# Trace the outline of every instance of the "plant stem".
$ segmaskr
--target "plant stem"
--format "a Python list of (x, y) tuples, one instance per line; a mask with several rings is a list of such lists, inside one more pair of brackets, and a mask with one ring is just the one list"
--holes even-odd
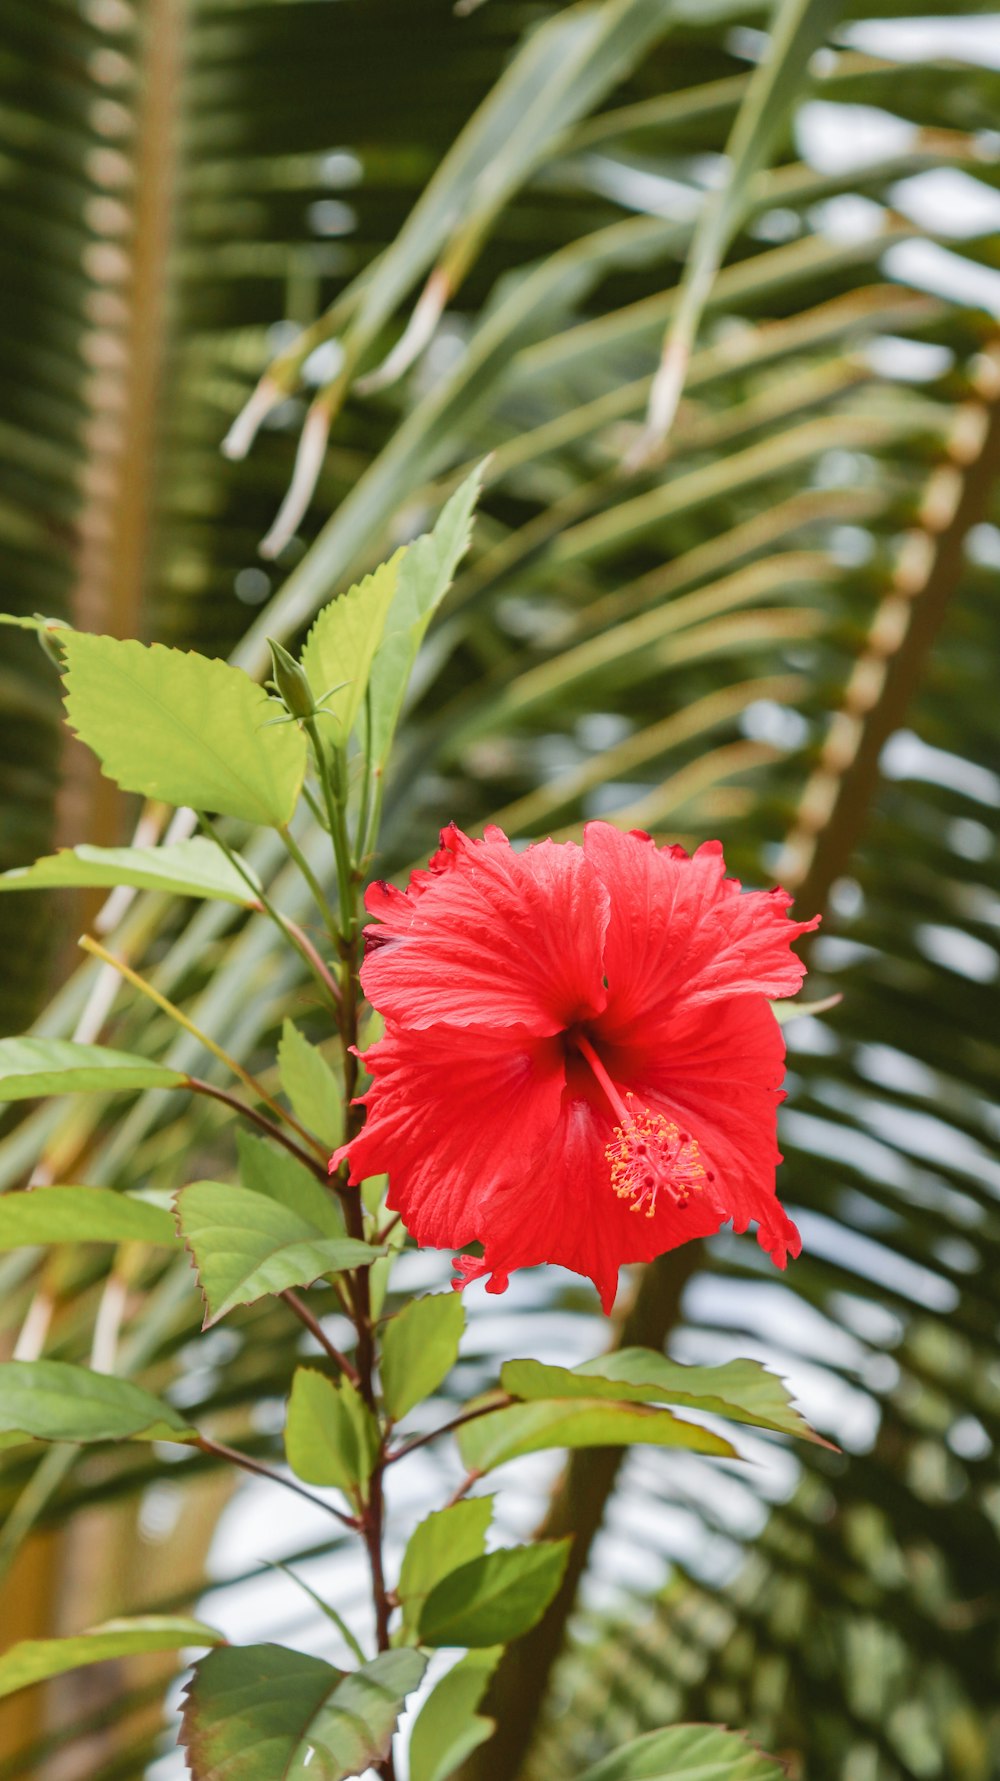
[(301, 849), (296, 842), (287, 825), (283, 825), (278, 831), (290, 855), (308, 885), (329, 933), (336, 945), (339, 941), (339, 931), (337, 924), (318, 879)]
[(359, 1384), (359, 1376), (353, 1364), (330, 1342), (322, 1328), (321, 1324), (301, 1298), (292, 1289), (286, 1289), (280, 1296), (299, 1320), (310, 1332), (319, 1343), (325, 1352), (343, 1374), (356, 1388)]
[[(343, 1052), (345, 1137), (349, 1141), (361, 1127), (364, 1111), (353, 1105), (359, 1072), (356, 1057), (360, 992), (357, 894), (360, 885), (348, 825), (343, 751), (336, 750), (331, 757), (324, 749), (314, 718), (303, 723), (309, 737), (337, 866), (340, 924), (335, 938), (341, 963), (339, 1025)], [(383, 1556), (384, 1476), (387, 1459), (384, 1436), (375, 1460), (360, 1524), (369, 1559), (377, 1645), (379, 1652), (390, 1650), (391, 1603), (386, 1585)], [(357, 1268), (350, 1277), (357, 1342), (353, 1381), (370, 1411), (378, 1418), (374, 1379), (376, 1356), (368, 1266)], [(364, 1242), (364, 1214), (359, 1188), (350, 1188), (344, 1166), (338, 1182), (348, 1235)], [(392, 1750), (376, 1768), (383, 1781), (396, 1781)], [(367, 825), (367, 789), (362, 794), (362, 826)], [(358, 832), (359, 847), (364, 841), (363, 826)]]
[(271, 901), (235, 851), (231, 848), (209, 818), (199, 814), (199, 823), (205, 833), (220, 849), (252, 892), (253, 906), (267, 915), (282, 934), (291, 942), (320, 984), (336, 1003), (339, 999), (339, 988), (314, 946), (298, 925), (282, 914)]
[(340, 1004), (340, 988), (325, 962), (309, 937), (301, 927), (287, 916), (282, 918), (285, 927), (302, 952), (310, 961), (314, 971), (323, 983), (336, 1006)]
[(211, 1457), (221, 1459), (288, 1489), (313, 1505), (332, 1515), (351, 1531), (356, 1531), (359, 1525), (356, 1518), (345, 1514), (293, 1480), (285, 1477), (265, 1464), (238, 1450), (200, 1434), (195, 1444), (199, 1450)]
[(306, 719), (304, 726), (310, 739), (336, 860), (340, 908), (341, 942), (351, 943), (355, 929), (354, 889), (352, 879), (353, 864), (346, 815), (346, 801), (340, 750), (333, 756), (336, 782), (331, 778), (330, 763), (324, 750), (315, 719)]
[(202, 1079), (188, 1076), (185, 1085), (193, 1092), (217, 1100), (254, 1124), (283, 1147), (326, 1185), (330, 1180), (326, 1166), (300, 1147), (295, 1140), (256, 1109), (243, 1102), (236, 1096)]
[(363, 773), (357, 827), (357, 856), (360, 863), (367, 857), (369, 828), (371, 815), (372, 763), (371, 753), (372, 743), (371, 718), (371, 688), (369, 682), (365, 692), (365, 710), (366, 718), (365, 727), (366, 745), (363, 758)]
[(386, 1455), (386, 1465), (393, 1464), (419, 1449), (468, 1423), (494, 1411), (508, 1407), (515, 1401), (506, 1393), (497, 1400), (467, 1411), (434, 1430), (414, 1438), (395, 1450)]
[(450, 1508), (463, 1499), (478, 1481), (483, 1474), (474, 1470), (467, 1473), (465, 1478), (449, 1499), (445, 1507)]
[(117, 958), (92, 937), (84, 935), (79, 942), (81, 949), (103, 960), (158, 1006), (224, 1064), (256, 1098), (260, 1099), (278, 1118), (293, 1129), (304, 1142), (322, 1158), (326, 1157), (326, 1148), (302, 1127), (299, 1122), (265, 1091), (260, 1083), (236, 1060), (200, 1029), (177, 1007), (123, 961)]

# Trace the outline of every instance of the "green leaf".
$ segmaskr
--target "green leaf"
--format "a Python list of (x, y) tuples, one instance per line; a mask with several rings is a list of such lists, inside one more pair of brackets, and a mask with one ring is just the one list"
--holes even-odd
[(22, 1641), (0, 1656), (0, 1699), (50, 1678), (99, 1662), (144, 1652), (169, 1652), (195, 1646), (216, 1646), (225, 1644), (224, 1636), (200, 1621), (182, 1616), (149, 1616), (108, 1621), (74, 1637)]
[(497, 1722), (476, 1712), (503, 1651), (502, 1645), (468, 1652), (436, 1686), (420, 1711), (411, 1734), (408, 1751), (410, 1781), (447, 1781), (469, 1754), (492, 1735)]
[(430, 621), (448, 590), (458, 564), (468, 548), (474, 511), (480, 492), (484, 467), (480, 465), (470, 474), (446, 503), (431, 533), (423, 535), (409, 547), (400, 567), (397, 589), (385, 623), (385, 635), (372, 664), (370, 679), (370, 730), (368, 746), (373, 765), (384, 767), (403, 705), (412, 669)]
[(826, 1445), (793, 1406), (784, 1383), (757, 1361), (742, 1359), (717, 1367), (694, 1367), (675, 1362), (652, 1350), (635, 1347), (610, 1352), (570, 1370), (530, 1360), (506, 1362), (501, 1371), (502, 1386), (513, 1396), (527, 1400), (597, 1397), (635, 1403), (665, 1402), (711, 1412), (737, 1422), (785, 1433)]
[(341, 1237), (346, 1234), (341, 1204), (336, 1193), (286, 1150), (277, 1148), (266, 1139), (239, 1129), (237, 1135), (240, 1184), (248, 1190), (265, 1196), (297, 1213), (328, 1236)]
[(225, 814), (256, 824), (278, 826), (291, 820), (305, 772), (307, 743), (297, 724), (271, 724), (278, 708), (248, 675), (220, 660), (155, 645), (148, 647), (135, 641), (72, 632), (59, 634), (66, 659), (66, 703), (69, 722), (83, 741), (97, 754), (107, 775), (124, 789), (176, 805)]
[(134, 1439), (191, 1443), (198, 1434), (177, 1411), (134, 1383), (61, 1361), (11, 1361), (0, 1364), (0, 1436), (80, 1443)]
[(278, 1068), (281, 1087), (299, 1121), (333, 1150), (340, 1143), (342, 1135), (342, 1092), (336, 1077), (319, 1050), (301, 1035), (290, 1019), (285, 1018), (278, 1048)]
[(753, 1745), (744, 1734), (709, 1725), (678, 1725), (642, 1736), (586, 1770), (580, 1781), (787, 1781), (785, 1766)]
[(19, 628), (37, 633), (56, 632), (60, 633), (71, 628), (63, 621), (38, 614), (30, 615), (16, 615), (0, 612), (0, 625)]
[[(174, 843), (147, 847), (103, 848), (83, 844), (40, 859), (33, 864), (0, 874), (0, 892), (65, 887), (101, 888), (123, 885), (207, 899), (224, 900), (247, 907), (254, 895), (223, 851), (201, 836)], [(256, 876), (248, 865), (246, 869), (251, 879)]]
[(347, 1676), (321, 1660), (272, 1644), (223, 1648), (197, 1663), (184, 1701), (182, 1741), (194, 1781), (316, 1781), (346, 1781), (387, 1757), (398, 1717), (407, 1695), (419, 1684), (427, 1662), (417, 1651), (387, 1651)]
[(27, 1037), (0, 1039), (0, 1103), (75, 1091), (108, 1092), (183, 1085), (187, 1079), (184, 1074), (141, 1057), (98, 1046), (66, 1040)]
[(206, 1305), (205, 1327), (209, 1327), (236, 1306), (251, 1303), (265, 1295), (278, 1294), (294, 1286), (310, 1284), (323, 1275), (369, 1263), (378, 1251), (355, 1239), (331, 1235), (279, 1201), (231, 1183), (200, 1181), (183, 1188), (176, 1198), (179, 1229), (194, 1259)]
[(328, 730), (336, 747), (343, 747), (356, 721), (369, 681), (373, 660), (381, 642), (407, 553), (404, 546), (370, 575), (322, 609), (310, 631), (302, 653), (302, 665), (317, 703), (333, 688), (340, 688), (323, 704), (323, 714), (318, 719), (321, 734)]
[(0, 1195), (0, 1252), (24, 1246), (76, 1242), (122, 1242), (131, 1240), (173, 1247), (177, 1242), (177, 1232), (170, 1212), (138, 1197), (109, 1189), (83, 1186), (54, 1186)]
[(559, 1540), (501, 1550), (473, 1560), (451, 1572), (428, 1594), (419, 1621), (420, 1643), (431, 1646), (463, 1646), (480, 1648), (505, 1643), (521, 1636), (537, 1623), (560, 1587), (569, 1556), (570, 1540)]
[(288, 1406), (285, 1436), (286, 1455), (293, 1472), (305, 1482), (339, 1489), (349, 1493), (365, 1490), (379, 1448), (379, 1432), (377, 1422), (353, 1385), (346, 1380), (336, 1384), (313, 1368), (297, 1369)]
[(466, 1468), (481, 1474), (525, 1454), (552, 1448), (645, 1445), (680, 1448), (723, 1457), (740, 1457), (731, 1444), (711, 1431), (675, 1418), (670, 1411), (653, 1409), (637, 1404), (611, 1403), (595, 1397), (560, 1403), (548, 1401), (515, 1405), (478, 1418), (457, 1430), (457, 1441)]
[(386, 1409), (393, 1420), (398, 1421), (412, 1408), (435, 1391), (454, 1365), (465, 1324), (465, 1314), (460, 1295), (450, 1291), (413, 1301), (385, 1324), (382, 1341), (381, 1376)]
[(402, 1563), (397, 1591), (403, 1613), (403, 1620), (400, 1637), (404, 1640), (415, 1635), (423, 1603), (430, 1591), (452, 1571), (484, 1553), (486, 1536), (492, 1517), (493, 1497), (484, 1496), (465, 1500), (429, 1515), (416, 1528), (409, 1541)]

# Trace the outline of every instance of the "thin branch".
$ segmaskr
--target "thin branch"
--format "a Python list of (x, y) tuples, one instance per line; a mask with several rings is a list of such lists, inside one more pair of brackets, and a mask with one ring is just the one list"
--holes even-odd
[(339, 988), (313, 944), (299, 926), (278, 910), (236, 852), (228, 844), (209, 817), (199, 814), (199, 823), (206, 835), (214, 842), (247, 885), (251, 893), (252, 906), (260, 912), (266, 914), (279, 931), (289, 940), (335, 1003), (339, 1003)]
[(286, 824), (278, 832), (290, 856), (300, 871), (308, 886), (326, 927), (335, 944), (339, 944), (339, 931), (332, 911), (317, 877)]
[(193, 1092), (216, 1100), (254, 1124), (283, 1147), (325, 1184), (330, 1184), (331, 1179), (326, 1166), (300, 1147), (296, 1141), (258, 1110), (242, 1101), (237, 1096), (202, 1079), (188, 1076), (185, 1085)]
[(406, 1457), (413, 1452), (450, 1433), (464, 1425), (492, 1412), (510, 1406), (515, 1400), (505, 1393), (501, 1398), (463, 1413), (436, 1429), (412, 1439), (386, 1455), (386, 1464), (392, 1464)]
[(357, 1518), (345, 1514), (296, 1482), (275, 1471), (264, 1463), (221, 1442), (216, 1441), (207, 1436), (199, 1435), (194, 1445), (208, 1456), (226, 1461), (293, 1492), (314, 1506), (330, 1514), (352, 1531), (358, 1531), (360, 1525)]
[(467, 1475), (445, 1504), (445, 1508), (451, 1508), (463, 1499), (484, 1474), (478, 1471), (472, 1470)]
[(301, 926), (283, 914), (280, 919), (301, 950), (309, 959), (316, 973), (321, 979), (335, 1003), (339, 1005), (341, 994), (339, 986), (312, 941)]
[(279, 1295), (302, 1324), (307, 1328), (329, 1357), (343, 1374), (356, 1388), (359, 1384), (359, 1375), (352, 1363), (330, 1342), (323, 1329), (321, 1324), (301, 1298), (292, 1289), (287, 1289)]
[(110, 965), (141, 993), (151, 1000), (230, 1069), (251, 1093), (265, 1104), (279, 1120), (290, 1126), (319, 1157), (326, 1159), (326, 1148), (265, 1090), (258, 1080), (235, 1059), (199, 1028), (173, 1003), (130, 967), (89, 936), (83, 936), (79, 942), (81, 949)]

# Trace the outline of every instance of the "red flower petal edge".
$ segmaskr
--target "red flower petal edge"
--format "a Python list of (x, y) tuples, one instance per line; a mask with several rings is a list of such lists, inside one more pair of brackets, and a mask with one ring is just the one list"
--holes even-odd
[(331, 1170), (348, 1157), (352, 1183), (386, 1171), (389, 1203), (421, 1244), (458, 1248), (479, 1242), (483, 1256), (458, 1255), (459, 1286), (486, 1274), (488, 1291), (501, 1292), (516, 1268), (555, 1262), (594, 1280), (606, 1312), (614, 1301), (620, 1264), (650, 1259), (731, 1221), (738, 1232), (756, 1221), (759, 1241), (780, 1268), (802, 1245), (775, 1194), (776, 1122), (786, 1050), (769, 999), (795, 994), (805, 971), (790, 944), (819, 921), (792, 922), (785, 891), (745, 892), (726, 872), (719, 842), (707, 842), (692, 855), (595, 821), (586, 826), (583, 846), (544, 841), (517, 852), (499, 828), (474, 841), (452, 826), (442, 832), (440, 850), (404, 891), (379, 883), (369, 889), (363, 988), (385, 1019), (385, 1036), (363, 1058), (372, 1078), (364, 1130), (332, 1158)]

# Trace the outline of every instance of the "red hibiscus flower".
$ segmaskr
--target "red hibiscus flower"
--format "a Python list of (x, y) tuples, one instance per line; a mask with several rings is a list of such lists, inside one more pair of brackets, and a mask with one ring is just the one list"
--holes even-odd
[(731, 1221), (738, 1232), (756, 1220), (759, 1241), (780, 1268), (801, 1242), (775, 1195), (776, 1121), (786, 1048), (768, 999), (795, 993), (805, 970), (789, 944), (817, 922), (792, 923), (784, 890), (746, 893), (725, 872), (720, 842), (707, 842), (693, 854), (593, 821), (581, 846), (544, 841), (518, 853), (496, 827), (475, 842), (452, 826), (442, 832), (440, 851), (404, 892), (382, 882), (369, 888), (363, 989), (385, 1019), (385, 1035), (364, 1057), (372, 1078), (364, 1129), (330, 1164), (349, 1158), (352, 1182), (387, 1171), (389, 1203), (421, 1244), (456, 1247), (479, 1241), (483, 1257), (458, 1256), (463, 1282), (489, 1273), (488, 1291), (503, 1291), (512, 1270), (549, 1261), (590, 1277), (610, 1310), (621, 1263), (645, 1261)]

